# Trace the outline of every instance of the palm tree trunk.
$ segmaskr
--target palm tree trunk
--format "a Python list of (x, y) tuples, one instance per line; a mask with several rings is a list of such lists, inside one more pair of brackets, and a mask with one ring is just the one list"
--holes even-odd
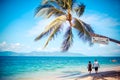
[(110, 38), (109, 39), (110, 41), (120, 44), (120, 41)]
[(120, 41), (118, 40), (116, 40), (112, 38), (101, 35), (93, 33), (91, 33), (92, 36), (101, 37), (107, 38), (112, 42), (120, 44)]
[(72, 16), (70, 12), (70, 9), (68, 9), (67, 20), (68, 20), (71, 27), (72, 27), (72, 21), (71, 23), (72, 19)]

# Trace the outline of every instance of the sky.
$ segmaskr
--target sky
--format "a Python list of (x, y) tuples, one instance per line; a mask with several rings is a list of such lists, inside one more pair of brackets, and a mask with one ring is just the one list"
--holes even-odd
[[(52, 52), (61, 51), (60, 49), (62, 41), (63, 41), (63, 33), (59, 34), (55, 39), (50, 42), (48, 46), (44, 49), (42, 49), (43, 46), (47, 37), (44, 38), (36, 42), (34, 41), (35, 37), (41, 33), (49, 22), (53, 20), (52, 16), (50, 19), (46, 19), (42, 17), (36, 18), (34, 16), (35, 8), (39, 5), (41, 1), (39, 0), (0, 0), (0, 51), (4, 51), (23, 52), (29, 52), (36, 51), (40, 52), (43, 51), (48, 52)], [(84, 14), (79, 18), (82, 20), (87, 23), (91, 25), (91, 26), (95, 32), (95, 33), (110, 37), (111, 38), (118, 40), (120, 40), (120, 1), (118, 0), (77, 0), (79, 4), (81, 2), (85, 4), (86, 6), (86, 8)], [(110, 41), (108, 45), (105, 45), (96, 43), (92, 46), (89, 46), (89, 44), (84, 42), (80, 40), (76, 34), (74, 37), (74, 43), (68, 52), (76, 53), (80, 54), (78, 53), (88, 56), (120, 56), (120, 44), (118, 44), (111, 42)]]

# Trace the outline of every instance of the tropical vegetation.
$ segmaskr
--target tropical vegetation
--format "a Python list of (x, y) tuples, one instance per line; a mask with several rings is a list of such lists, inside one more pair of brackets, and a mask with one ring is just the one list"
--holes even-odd
[[(39, 35), (35, 38), (35, 41), (39, 40), (45, 36), (49, 36), (44, 46), (44, 49), (52, 39), (60, 32), (63, 27), (65, 27), (67, 26), (62, 25), (67, 22), (70, 24), (67, 27), (67, 28), (65, 33), (63, 42), (61, 47), (62, 49), (62, 51), (66, 51), (72, 46), (73, 42), (73, 28), (75, 28), (78, 33), (78, 37), (84, 41), (89, 43), (90, 45), (92, 44), (91, 39), (92, 41), (92, 36), (100, 36), (102, 35), (95, 34), (93, 30), (90, 25), (82, 21), (80, 18), (83, 14), (85, 10), (85, 5), (82, 3), (77, 3), (77, 1), (75, 0), (43, 0), (41, 4), (37, 7), (35, 13), (35, 17), (44, 16), (44, 17), (49, 18), (53, 16), (56, 18), (46, 26), (44, 31)], [(110, 40), (116, 42), (115, 40), (110, 38)], [(74, 14), (78, 17), (74, 17), (73, 15)], [(103, 36), (101, 37), (106, 37), (104, 36)], [(120, 43), (119, 40), (118, 43)]]

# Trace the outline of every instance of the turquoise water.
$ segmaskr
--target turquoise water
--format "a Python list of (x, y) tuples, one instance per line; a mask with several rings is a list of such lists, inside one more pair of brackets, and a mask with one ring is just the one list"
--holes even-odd
[[(0, 77), (12, 76), (17, 74), (21, 74), (27, 72), (31, 72), (42, 71), (40, 72), (44, 71), (42, 72), (49, 71), (53, 71), (61, 69), (68, 67), (86, 67), (88, 63), (88, 61), (90, 61), (94, 62), (95, 58), (96, 59), (99, 61), (100, 65), (100, 67), (104, 67), (115, 66), (120, 65), (120, 57), (28, 57), (12, 56), (10, 57), (0, 57)], [(113, 62), (110, 60), (117, 60), (117, 62)]]

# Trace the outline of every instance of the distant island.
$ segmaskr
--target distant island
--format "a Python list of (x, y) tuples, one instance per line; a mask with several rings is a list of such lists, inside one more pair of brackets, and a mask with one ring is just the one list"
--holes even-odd
[(21, 52), (17, 53), (19, 52), (6, 51), (1, 51), (0, 54), (0, 56), (86, 56), (80, 53), (75, 53), (67, 52), (63, 53), (65, 52), (39, 52), (35, 51), (27, 53), (19, 53)]

